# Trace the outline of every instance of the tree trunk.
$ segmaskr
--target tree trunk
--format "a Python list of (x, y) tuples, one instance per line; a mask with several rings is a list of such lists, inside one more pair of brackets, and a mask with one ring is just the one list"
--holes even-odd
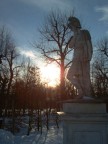
[(15, 102), (13, 97), (12, 102), (12, 131), (14, 135), (15, 133)]
[(60, 73), (60, 100), (64, 100), (65, 98), (65, 69), (64, 64), (64, 60), (65, 59), (61, 60)]

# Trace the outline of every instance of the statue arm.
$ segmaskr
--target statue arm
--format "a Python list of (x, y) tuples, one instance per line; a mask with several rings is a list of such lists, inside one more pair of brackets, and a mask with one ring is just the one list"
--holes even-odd
[(84, 55), (85, 59), (85, 60), (89, 60), (90, 61), (92, 57), (93, 51), (92, 44), (90, 40), (87, 40), (84, 47), (85, 57)]
[(90, 61), (92, 57), (93, 52), (92, 41), (91, 43), (91, 38), (90, 34), (88, 30), (83, 30), (80, 32), (82, 32), (84, 43), (84, 58), (86, 61)]
[(73, 36), (69, 44), (69, 48), (73, 48), (75, 44), (75, 38), (76, 40), (75, 36)]

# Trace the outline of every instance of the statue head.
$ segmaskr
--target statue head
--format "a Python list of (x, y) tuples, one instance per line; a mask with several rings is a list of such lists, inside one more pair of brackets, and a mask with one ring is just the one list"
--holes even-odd
[(69, 20), (69, 24), (68, 25), (70, 29), (72, 26), (73, 26), (77, 28), (81, 28), (81, 25), (79, 19), (78, 19), (75, 17), (69, 17), (68, 22)]

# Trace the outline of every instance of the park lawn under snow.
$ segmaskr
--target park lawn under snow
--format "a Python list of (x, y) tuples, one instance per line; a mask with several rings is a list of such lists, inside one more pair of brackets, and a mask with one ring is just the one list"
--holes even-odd
[(59, 124), (59, 128), (58, 128), (55, 126), (50, 126), (49, 130), (47, 132), (46, 128), (43, 128), (43, 131), (41, 135), (41, 133), (34, 130), (31, 131), (29, 136), (22, 134), (24, 133), (22, 128), (21, 132), (19, 134), (14, 136), (11, 132), (1, 129), (0, 130), (0, 144), (62, 144), (63, 142), (63, 133), (62, 124)]

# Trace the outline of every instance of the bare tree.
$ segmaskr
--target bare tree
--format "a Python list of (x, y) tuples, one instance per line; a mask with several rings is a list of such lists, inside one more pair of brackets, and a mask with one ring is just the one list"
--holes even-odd
[[(10, 32), (9, 33), (5, 27), (2, 27), (0, 30), (0, 51), (1, 59), (0, 74), (1, 88), (0, 86), (1, 100), (1, 106), (2, 104), (1, 111), (4, 107), (5, 112), (4, 115), (4, 126), (5, 124), (5, 118), (7, 115), (8, 106), (9, 107), (13, 108), (12, 109), (12, 122), (13, 132), (14, 134), (15, 114), (14, 116), (15, 110), (15, 95), (14, 95), (12, 90), (13, 88), (13, 83), (15, 83), (15, 78), (14, 80), (16, 73), (16, 69), (22, 66), (15, 65), (17, 64), (15, 62), (18, 56), (18, 52), (17, 52), (15, 44), (12, 38), (12, 36)], [(3, 104), (4, 102), (4, 106)]]
[(18, 55), (17, 50), (16, 52), (16, 47), (13, 40), (12, 39), (11, 33), (8, 32), (5, 27), (3, 27), (0, 32), (0, 52), (2, 61), (1, 66), (1, 71), (2, 75), (1, 76), (5, 75), (7, 77), (8, 81), (7, 90), (7, 94), (9, 94), (12, 81), (13, 77), (14, 77), (14, 73), (16, 68), (20, 66), (15, 66), (15, 63), (14, 63)]
[(59, 65), (60, 69), (60, 81), (61, 93), (62, 99), (64, 95), (65, 81), (65, 72), (66, 68), (70, 65), (71, 62), (69, 58), (69, 53), (73, 50), (68, 48), (68, 45), (72, 37), (72, 35), (68, 26), (68, 17), (67, 15), (62, 13), (59, 11), (55, 11), (54, 13), (52, 10), (46, 19), (45, 23), (39, 30), (39, 31), (41, 35), (41, 42), (38, 44), (35, 43), (34, 46), (39, 49), (41, 50), (43, 56), (46, 58), (47, 62), (52, 63), (50, 62), (55, 62)]
[(98, 42), (97, 46), (97, 50), (96, 57), (94, 64), (94, 68), (95, 76), (94, 75), (95, 83), (96, 93), (99, 93), (96, 95), (105, 96), (103, 97), (108, 96), (108, 38), (106, 37), (104, 38)]

